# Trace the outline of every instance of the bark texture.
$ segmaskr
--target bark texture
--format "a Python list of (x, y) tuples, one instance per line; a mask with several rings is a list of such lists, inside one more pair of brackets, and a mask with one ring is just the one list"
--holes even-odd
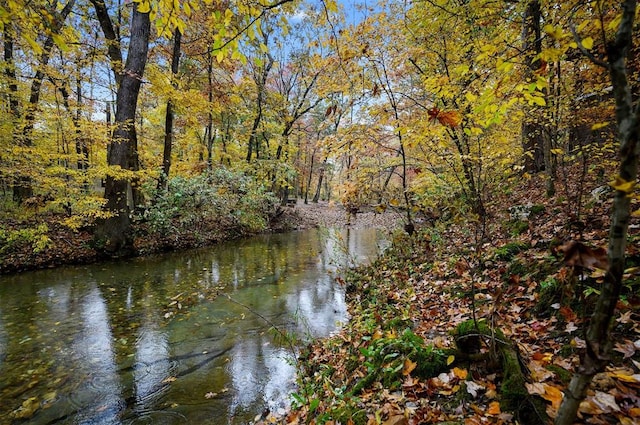
[[(630, 193), (624, 190), (616, 190), (613, 204), (608, 251), (608, 271), (586, 333), (586, 351), (582, 357), (580, 366), (572, 378), (555, 421), (556, 425), (569, 425), (574, 422), (580, 402), (584, 399), (593, 377), (598, 373), (603, 371), (609, 362), (612, 345), (610, 330), (616, 304), (622, 288), (627, 234), (631, 211)], [(636, 0), (627, 0), (622, 3), (623, 15), (615, 40), (607, 44), (606, 48), (608, 61), (606, 65), (609, 71), (614, 93), (619, 143), (619, 178), (624, 182), (636, 182), (637, 176), (639, 148), (638, 143), (640, 116), (640, 109), (638, 103), (634, 104), (628, 77), (627, 56), (632, 44), (633, 25), (635, 20)]]
[[(132, 171), (137, 171), (138, 167), (137, 146), (137, 137), (134, 123), (138, 97), (147, 60), (150, 31), (150, 18), (148, 13), (140, 13), (134, 7), (131, 25), (130, 45), (125, 66), (120, 78), (116, 100), (115, 128), (108, 149), (108, 165), (115, 168), (114, 173), (107, 176), (105, 187), (106, 209), (112, 215), (99, 223), (96, 232), (96, 239), (99, 245), (108, 255), (116, 257), (131, 254), (133, 250), (133, 239), (130, 215), (132, 205), (129, 200), (133, 197), (132, 179), (118, 175), (118, 169)], [(100, 18), (101, 10), (98, 6), (103, 2), (93, 1), (98, 16), (101, 24), (105, 17)], [(105, 33), (106, 38), (110, 37)]]

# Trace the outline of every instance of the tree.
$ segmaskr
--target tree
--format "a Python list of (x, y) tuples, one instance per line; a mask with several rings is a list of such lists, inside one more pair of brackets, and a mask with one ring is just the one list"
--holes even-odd
[[(174, 126), (174, 100), (170, 98), (167, 102), (166, 107), (165, 130), (163, 152), (163, 162), (162, 171), (158, 183), (158, 189), (166, 189), (167, 180), (170, 172), (172, 151)], [(179, 66), (182, 33), (176, 28), (174, 31), (174, 40), (171, 58), (171, 65), (172, 85), (174, 89), (177, 88), (177, 77)]]
[[(618, 175), (613, 185), (615, 192), (611, 217), (608, 251), (608, 270), (594, 311), (586, 333), (586, 342), (587, 348), (582, 358), (581, 365), (574, 375), (567, 389), (556, 419), (556, 425), (567, 425), (573, 423), (580, 403), (585, 397), (589, 386), (594, 376), (605, 369), (610, 360), (610, 355), (613, 342), (609, 336), (613, 315), (623, 284), (626, 244), (629, 222), (631, 215), (631, 199), (637, 178), (638, 166), (640, 126), (640, 101), (632, 95), (632, 87), (629, 77), (628, 54), (634, 43), (634, 26), (637, 2), (633, 0), (626, 0), (621, 3), (620, 19), (615, 37), (608, 40), (602, 40), (607, 59), (598, 59), (588, 48), (592, 39), (580, 38), (574, 30), (580, 49), (595, 62), (609, 70), (616, 107), (616, 117), (619, 146), (619, 160)], [(597, 2), (595, 21), (602, 24), (608, 11), (604, 2)]]
[(130, 214), (133, 201), (132, 174), (128, 172), (138, 170), (137, 143), (135, 120), (138, 97), (147, 60), (150, 34), (150, 23), (149, 10), (142, 10), (142, 4), (133, 5), (130, 29), (130, 42), (126, 62), (122, 71), (118, 72), (122, 58), (113, 24), (108, 14), (104, 0), (91, 0), (109, 47), (109, 52), (117, 83), (115, 126), (108, 149), (108, 165), (112, 167), (107, 175), (105, 186), (106, 209), (110, 212), (110, 216), (100, 221), (96, 230), (96, 238), (107, 253), (114, 256), (129, 255), (133, 248), (133, 238)]
[(256, 159), (260, 157), (260, 143), (258, 131), (263, 119), (264, 110), (267, 94), (267, 81), (275, 62), (273, 56), (268, 52), (269, 38), (273, 29), (264, 28), (262, 31), (262, 39), (257, 43), (260, 57), (257, 57), (254, 64), (252, 64), (252, 75), (256, 90), (255, 99), (255, 110), (252, 125), (250, 129), (247, 145), (247, 150), (246, 161), (250, 163), (255, 152)]
[[(46, 68), (51, 57), (52, 50), (55, 45), (55, 38), (59, 37), (65, 21), (75, 4), (75, 0), (70, 0), (59, 13), (57, 10), (58, 6), (57, 1), (49, 5), (46, 12), (49, 17), (47, 35), (42, 46), (39, 62), (36, 67), (36, 71), (33, 77), (30, 90), (29, 98), (25, 108), (24, 124), (21, 135), (16, 135), (20, 146), (25, 148), (25, 154), (33, 145), (32, 135), (34, 127), (41, 94), (42, 85), (46, 75)], [(33, 192), (31, 177), (24, 172), (17, 175), (13, 190), (14, 201), (19, 203), (32, 196)], [(5, 48), (9, 50), (13, 48), (12, 43), (11, 25), (6, 33), (5, 31)], [(14, 108), (16, 100), (11, 98), (12, 107), (12, 111), (16, 112), (18, 108)], [(9, 54), (9, 60), (12, 61), (11, 53), (5, 51), (5, 55)], [(9, 78), (15, 79), (15, 74), (9, 75)]]
[[(292, 31), (286, 33), (295, 35), (295, 47), (289, 51), (285, 50), (282, 55), (282, 60), (278, 61), (277, 70), (273, 83), (276, 93), (281, 100), (281, 105), (277, 108), (278, 114), (277, 118), (282, 129), (275, 157), (276, 164), (274, 172), (272, 188), (275, 193), (281, 188), (281, 202), (285, 204), (289, 194), (289, 188), (295, 172), (302, 174), (302, 170), (296, 170), (288, 164), (289, 156), (291, 150), (290, 139), (295, 130), (299, 125), (323, 100), (317, 89), (317, 84), (321, 77), (328, 69), (327, 58), (317, 40), (320, 36), (313, 14), (295, 25)], [(282, 43), (286, 45), (286, 39)]]
[[(539, 58), (542, 51), (541, 8), (539, 0), (532, 0), (527, 3), (523, 18), (522, 42), (524, 55), (525, 69), (524, 77), (531, 82), (536, 80), (536, 73), (541, 71), (544, 62)], [(525, 114), (522, 124), (522, 142), (524, 153), (524, 171), (533, 174), (541, 171), (545, 168), (544, 157), (544, 145), (545, 131), (540, 120), (540, 114), (535, 111), (542, 106), (531, 105), (529, 112)]]

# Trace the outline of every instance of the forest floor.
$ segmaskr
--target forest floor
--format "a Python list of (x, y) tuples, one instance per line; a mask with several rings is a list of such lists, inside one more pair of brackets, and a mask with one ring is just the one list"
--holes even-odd
[[(467, 425), (494, 424), (545, 424), (554, 418), (572, 374), (580, 365), (580, 355), (585, 349), (584, 329), (596, 300), (603, 272), (597, 268), (581, 270), (572, 266), (571, 247), (579, 242), (584, 258), (600, 261), (607, 247), (611, 192), (604, 181), (585, 181), (568, 173), (555, 196), (545, 196), (542, 176), (522, 181), (517, 190), (493, 194), (487, 201), (489, 218), (485, 225), (453, 211), (447, 221), (423, 223), (412, 237), (396, 231), (393, 246), (374, 264), (347, 272), (337, 280), (345, 285), (351, 319), (337, 335), (310, 343), (299, 355), (297, 387), (290, 412), (266, 413), (254, 423), (372, 425), (452, 424)], [(596, 376), (581, 407), (576, 424), (640, 424), (640, 277), (640, 225), (636, 217), (631, 222), (628, 250), (628, 272), (612, 329), (613, 353), (608, 369)], [(311, 205), (298, 207), (297, 214), (324, 225), (343, 223), (342, 210)], [(400, 224), (393, 215), (379, 217), (374, 214), (359, 216), (368, 225), (380, 219), (387, 228)], [(459, 336), (470, 322), (474, 343), (470, 346)], [(515, 362), (507, 363), (510, 351)]]
[(321, 201), (317, 203), (312, 202), (307, 204), (300, 200), (295, 205), (292, 212), (295, 218), (289, 218), (285, 221), (290, 225), (295, 224), (299, 228), (319, 226), (324, 227), (343, 227), (349, 225), (354, 228), (365, 228), (370, 227), (383, 228), (391, 230), (398, 227), (402, 227), (402, 216), (399, 212), (389, 210), (382, 213), (377, 213), (372, 210), (359, 212), (357, 214), (349, 216), (347, 212), (341, 205), (330, 202)]

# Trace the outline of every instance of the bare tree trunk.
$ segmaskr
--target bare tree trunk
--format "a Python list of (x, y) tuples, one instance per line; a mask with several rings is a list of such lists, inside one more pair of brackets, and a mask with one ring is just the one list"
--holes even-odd
[[(163, 168), (158, 183), (158, 189), (162, 190), (166, 190), (170, 171), (173, 139), (174, 115), (174, 103), (172, 98), (167, 101), (165, 121), (165, 130), (163, 156)], [(180, 52), (181, 46), (181, 34), (180, 30), (176, 28), (174, 32), (174, 42), (172, 54), (172, 63), (171, 67), (172, 79), (172, 85), (174, 89), (177, 88), (177, 82), (176, 80), (179, 67)]]
[[(82, 94), (82, 82), (80, 68), (80, 64), (78, 64), (78, 69), (76, 81), (76, 89), (77, 93), (76, 102), (76, 112), (74, 121), (74, 125), (76, 130), (76, 142), (77, 166), (78, 170), (87, 170), (89, 167), (89, 147), (87, 138), (82, 136), (82, 131), (80, 127), (80, 123), (82, 116), (83, 97)], [(88, 184), (84, 183), (84, 189), (88, 191)]]
[(312, 200), (313, 203), (317, 203), (319, 202), (321, 189), (327, 163), (327, 159), (325, 158), (320, 168), (319, 173), (318, 182), (315, 194)]
[[(523, 21), (522, 41), (526, 64), (525, 77), (531, 79), (535, 78), (534, 72), (540, 68), (540, 60), (536, 59), (542, 50), (541, 27), (540, 28), (541, 17), (540, 0), (531, 0), (527, 4)], [(541, 114), (533, 113), (529, 113), (525, 118), (522, 124), (522, 144), (524, 152), (524, 171), (530, 173), (536, 173), (542, 171), (545, 165), (544, 150), (544, 142), (545, 136), (543, 126), (536, 118)]]
[(209, 107), (208, 118), (205, 141), (207, 150), (207, 169), (211, 171), (213, 166), (212, 162), (213, 154), (213, 143), (214, 139), (213, 132), (213, 114), (212, 110), (213, 98), (213, 57), (211, 52), (206, 59), (208, 60), (207, 67), (208, 89), (208, 97)]
[(315, 149), (313, 149), (310, 161), (310, 165), (308, 173), (309, 173), (304, 193), (304, 204), (308, 204), (308, 199), (309, 189), (311, 185), (314, 165), (315, 155)]
[(20, 116), (19, 103), (17, 92), (17, 83), (15, 65), (13, 57), (14, 47), (14, 30), (11, 23), (5, 23), (4, 28), (4, 51), (5, 73), (8, 83), (8, 94), (9, 110), (11, 114), (11, 118), (15, 121), (15, 125)]
[(611, 226), (609, 236), (608, 256), (609, 264), (604, 283), (586, 333), (586, 351), (582, 358), (580, 366), (574, 375), (566, 391), (555, 422), (558, 425), (571, 425), (575, 419), (580, 403), (585, 397), (589, 386), (594, 376), (605, 369), (610, 360), (610, 354), (613, 342), (610, 336), (610, 330), (615, 308), (622, 288), (627, 234), (631, 211), (631, 196), (637, 177), (639, 148), (638, 139), (640, 131), (640, 103), (637, 99), (634, 106), (626, 60), (633, 41), (633, 28), (637, 0), (627, 0), (622, 3), (623, 12), (615, 40), (607, 44), (607, 67), (610, 74), (616, 106), (616, 117), (620, 147), (619, 152), (620, 158), (618, 182), (613, 203)]

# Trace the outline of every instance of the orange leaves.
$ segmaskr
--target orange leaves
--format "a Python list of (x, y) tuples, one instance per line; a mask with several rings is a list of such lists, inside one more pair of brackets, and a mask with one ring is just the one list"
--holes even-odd
[(337, 111), (337, 104), (336, 106), (335, 104), (328, 107), (325, 113), (325, 118), (327, 118), (336, 113)]
[(501, 412), (500, 408), (500, 404), (498, 401), (495, 401), (491, 402), (487, 411), (487, 414), (494, 416), (499, 415)]
[(435, 107), (434, 107), (427, 111), (427, 112), (431, 120), (437, 120), (443, 125), (447, 127), (454, 128), (460, 125), (462, 121), (462, 115), (457, 111), (442, 111)]
[(453, 375), (457, 378), (461, 380), (467, 379), (466, 378), (468, 373), (466, 369), (461, 369), (457, 367), (454, 367), (452, 370)]
[(538, 395), (547, 401), (551, 402), (551, 406), (553, 410), (557, 410), (562, 402), (563, 394), (561, 390), (557, 387), (547, 383), (526, 383), (525, 385), (529, 393), (533, 395)]
[(417, 364), (417, 362), (413, 362), (411, 359), (407, 358), (404, 361), (404, 363), (402, 373), (403, 376), (407, 376), (416, 368)]

